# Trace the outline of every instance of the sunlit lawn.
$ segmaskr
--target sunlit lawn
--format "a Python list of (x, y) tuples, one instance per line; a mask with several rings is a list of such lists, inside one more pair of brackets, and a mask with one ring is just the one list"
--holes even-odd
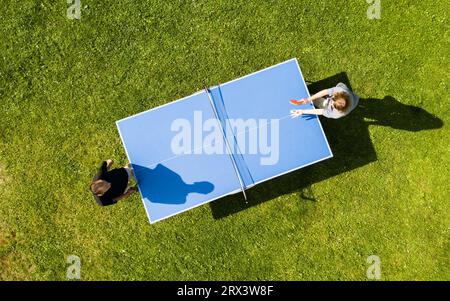
[[(449, 112), (449, 1), (382, 1), (381, 20), (368, 20), (366, 1), (233, 1), (229, 0), (211, 1), (82, 1), (81, 20), (70, 20), (66, 17), (67, 1), (4, 0), (0, 15), (0, 279), (66, 280), (67, 257), (72, 254), (81, 259), (81, 279), (86, 280), (339, 280), (367, 280), (368, 256), (375, 255), (381, 259), (381, 280), (413, 280), (450, 279), (449, 260)], [(96, 205), (89, 191), (90, 180), (103, 159), (114, 158), (117, 165), (125, 164), (126, 158), (115, 124), (117, 120), (196, 92), (206, 85), (215, 85), (292, 58), (297, 57), (306, 79), (321, 88), (344, 76), (362, 99), (361, 104), (352, 114), (341, 120), (323, 120), (323, 126), (336, 157), (248, 190), (250, 200), (248, 205), (238, 196), (227, 197), (150, 226), (138, 194), (117, 205), (103, 208)]]

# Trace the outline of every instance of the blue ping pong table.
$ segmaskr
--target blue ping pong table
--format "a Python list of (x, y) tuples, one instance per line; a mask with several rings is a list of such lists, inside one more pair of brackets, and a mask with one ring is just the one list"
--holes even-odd
[(314, 115), (305, 115), (295, 119), (290, 118), (290, 110), (314, 108), (310, 103), (295, 107), (289, 103), (289, 99), (300, 99), (310, 96), (296, 58), (276, 65), (232, 81), (209, 88), (168, 104), (134, 115), (116, 122), (128, 159), (132, 165), (139, 189), (150, 223), (156, 222), (228, 195), (240, 192), (245, 194), (245, 190), (262, 182), (329, 158), (332, 154), (318, 117)]

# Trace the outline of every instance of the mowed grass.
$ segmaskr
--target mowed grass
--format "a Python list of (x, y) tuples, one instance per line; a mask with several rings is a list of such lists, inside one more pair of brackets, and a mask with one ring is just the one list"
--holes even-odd
[[(89, 280), (367, 280), (368, 256), (377, 255), (381, 260), (382, 280), (450, 280), (449, 205), (449, 47), (449, 1), (382, 1), (381, 20), (369, 20), (366, 16), (368, 5), (364, 0), (352, 1), (283, 0), (277, 1), (134, 1), (128, 0), (106, 1), (82, 0), (81, 20), (68, 20), (66, 1), (3, 0), (0, 15), (0, 280), (66, 280), (67, 257), (73, 254), (81, 258), (81, 279)], [(296, 56), (308, 81), (319, 81), (345, 71), (354, 90), (364, 99), (368, 109), (361, 107), (344, 119), (334, 122), (324, 120), (324, 127), (336, 156), (332, 159), (259, 186), (249, 191), (250, 201), (247, 206), (239, 196), (225, 198), (150, 226), (138, 194), (118, 205), (102, 208), (96, 205), (87, 187), (102, 159), (114, 158), (117, 166), (127, 161), (115, 124), (117, 120), (196, 92), (204, 86), (222, 83)], [(391, 112), (394, 102), (398, 117)], [(403, 114), (408, 107), (412, 114)]]

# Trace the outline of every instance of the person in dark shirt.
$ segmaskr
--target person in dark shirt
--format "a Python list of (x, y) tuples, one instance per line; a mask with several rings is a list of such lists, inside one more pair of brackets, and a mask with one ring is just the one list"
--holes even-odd
[(98, 205), (103, 206), (111, 205), (117, 203), (118, 200), (126, 198), (136, 191), (136, 187), (128, 187), (128, 182), (133, 174), (129, 164), (125, 167), (109, 170), (114, 161), (110, 159), (103, 162), (100, 169), (93, 179), (92, 183), (90, 188)]

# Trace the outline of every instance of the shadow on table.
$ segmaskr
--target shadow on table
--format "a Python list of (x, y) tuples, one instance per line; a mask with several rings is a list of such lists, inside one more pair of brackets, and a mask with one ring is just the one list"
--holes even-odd
[(214, 190), (214, 185), (209, 182), (195, 182), (192, 184), (188, 184), (184, 182), (180, 175), (160, 163), (153, 169), (138, 165), (133, 165), (133, 169), (143, 198), (145, 198), (154, 203), (175, 204), (182, 204), (186, 202), (189, 193), (193, 193), (208, 194)]
[[(240, 194), (229, 196), (210, 204), (214, 218), (219, 219), (283, 195), (296, 192), (301, 200), (315, 200), (312, 190), (311, 185), (348, 171), (353, 170), (373, 162), (377, 161), (377, 155), (370, 138), (369, 125), (387, 126), (397, 130), (416, 131), (437, 129), (443, 127), (443, 121), (435, 116), (418, 107), (403, 104), (389, 95), (381, 99), (370, 98), (360, 99), (358, 107), (346, 117), (336, 120), (321, 117), (321, 122), (333, 153), (334, 157), (324, 161), (260, 184), (246, 191), (248, 198), (248, 204), (243, 200)], [(311, 95), (321, 90), (335, 86), (339, 82), (343, 82), (351, 89), (347, 75), (343, 72), (328, 78), (308, 85)]]

